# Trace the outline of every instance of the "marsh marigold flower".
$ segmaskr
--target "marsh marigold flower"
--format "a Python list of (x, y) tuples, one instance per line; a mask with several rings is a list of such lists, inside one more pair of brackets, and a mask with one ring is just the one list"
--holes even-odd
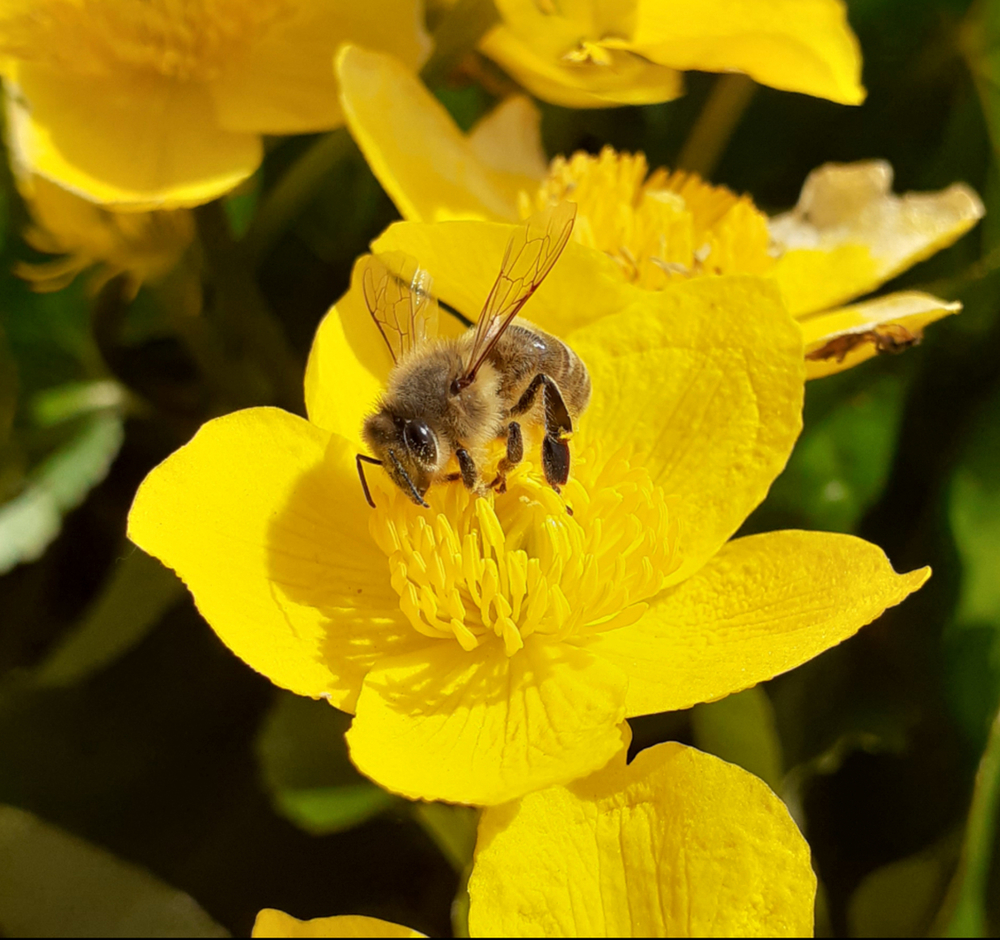
[(857, 40), (848, 26), (844, 4), (839, 0), (626, 0), (609, 3), (598, 0), (496, 0), (501, 22), (482, 38), (479, 48), (535, 95), (552, 103), (572, 107), (607, 107), (611, 105), (655, 103), (681, 95), (683, 70), (744, 72), (762, 84), (858, 105), (865, 97), (860, 82), (861, 58)]
[[(480, 822), (474, 865), (469, 882), (471, 937), (698, 937), (811, 936), (816, 885), (807, 845), (781, 801), (756, 777), (713, 756), (676, 744), (662, 744), (642, 751), (626, 766), (624, 752), (588, 779), (530, 794), (515, 802), (485, 810)], [(275, 910), (259, 913), (253, 937), (419, 936), (397, 925), (367, 918), (335, 917), (303, 922)]]
[[(756, 274), (774, 278), (791, 313), (802, 323), (806, 355), (814, 354), (835, 338), (889, 325), (902, 326), (917, 336), (927, 324), (959, 309), (959, 305), (913, 290), (842, 307), (959, 238), (983, 215), (983, 204), (969, 187), (958, 184), (938, 193), (892, 194), (892, 169), (882, 161), (823, 166), (808, 177), (795, 209), (769, 220), (748, 198), (705, 182), (692, 173), (650, 170), (643, 155), (620, 154), (608, 147), (597, 156), (556, 157), (546, 168), (539, 140), (537, 113), (526, 99), (514, 98), (501, 104), (466, 136), (422, 85), (388, 56), (348, 47), (338, 58), (342, 98), (349, 126), (375, 173), (405, 218), (420, 221), (463, 218), (515, 220), (554, 200), (574, 200), (579, 206), (574, 238), (615, 261), (613, 275), (654, 291), (675, 280), (734, 273)], [(811, 378), (853, 366), (876, 353), (872, 343), (864, 342), (840, 354), (806, 364)]]
[(41, 177), (31, 176), (17, 182), (33, 221), (22, 234), (25, 239), (37, 251), (62, 256), (49, 261), (17, 264), (14, 271), (40, 292), (59, 291), (84, 271), (91, 270), (90, 287), (94, 292), (117, 275), (125, 275), (133, 294), (145, 281), (156, 281), (175, 267), (194, 238), (194, 221), (188, 209), (120, 212), (91, 202)]
[[(307, 421), (275, 409), (249, 409), (214, 420), (145, 479), (130, 513), (129, 537), (181, 574), (206, 619), (233, 651), (279, 685), (356, 714), (347, 738), (354, 763), (381, 785), (410, 797), (493, 805), (597, 771), (626, 745), (626, 718), (711, 701), (787, 670), (842, 640), (921, 585), (927, 570), (897, 576), (879, 548), (853, 537), (823, 533), (779, 532), (727, 542), (782, 470), (800, 428), (804, 384), (801, 336), (770, 281), (746, 276), (689, 279), (660, 292), (639, 289), (595, 265), (595, 253), (572, 241), (524, 312), (541, 328), (564, 338), (588, 365), (594, 396), (573, 438), (574, 470), (560, 497), (527, 459), (509, 476), (507, 493), (475, 497), (458, 484), (431, 487), (423, 510), (378, 471), (368, 475), (378, 509), (368, 507), (356, 474), (362, 424), (384, 387), (392, 360), (364, 305), (358, 280), (320, 325), (306, 374)], [(401, 232), (448, 305), (474, 319), (496, 275), (512, 225), (458, 222), (392, 226), (373, 247), (391, 251)]]
[(351, 39), (389, 50), (414, 67), (423, 59), (428, 46), (420, 21), (422, 6), (415, 0), (376, 0), (337, 2), (326, 0), (144, 0), (3, 0), (0, 4), (0, 66), (7, 94), (7, 130), (15, 157), (34, 172), (92, 200), (135, 208), (170, 208), (208, 202), (254, 172), (262, 157), (261, 135), (318, 131), (338, 126), (342, 121), (331, 65), (333, 53), (342, 41)]

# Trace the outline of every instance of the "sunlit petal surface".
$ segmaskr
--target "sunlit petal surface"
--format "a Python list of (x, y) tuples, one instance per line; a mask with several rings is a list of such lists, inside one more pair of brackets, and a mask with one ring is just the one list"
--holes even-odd
[(300, 920), (275, 909), (263, 909), (258, 914), (251, 934), (255, 938), (330, 938), (422, 938), (426, 935), (403, 926), (376, 918), (356, 915), (348, 915)]
[(629, 766), (621, 754), (599, 773), (571, 785), (533, 793), (512, 804), (485, 810), (480, 823), (475, 865), (469, 881), (471, 936), (622, 937), (718, 937), (811, 936), (816, 880), (811, 868), (809, 850), (783, 803), (756, 777), (715, 757), (675, 744), (662, 744), (640, 752)]
[(415, 69), (430, 51), (417, 0), (373, 0), (367, 3), (333, 4), (310, 0), (263, 0), (249, 5), (236, 0), (197, 0), (181, 5), (165, 0), (137, 4), (126, 0), (41, 0), (33, 4), (13, 3), (0, 7), (0, 51), (8, 103), (8, 128), (12, 148), (28, 170), (95, 201), (133, 208), (172, 208), (202, 204), (226, 192), (255, 171), (263, 156), (261, 134), (327, 130), (343, 123), (331, 61), (339, 43), (352, 38), (384, 47)]

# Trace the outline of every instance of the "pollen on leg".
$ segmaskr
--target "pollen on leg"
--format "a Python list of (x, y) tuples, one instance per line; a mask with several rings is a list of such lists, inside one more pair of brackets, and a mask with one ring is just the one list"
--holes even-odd
[(487, 643), (501, 643), (508, 656), (514, 655), (534, 632), (562, 640), (581, 633), (615, 629), (636, 621), (647, 608), (644, 602), (660, 591), (667, 575), (676, 568), (676, 529), (667, 498), (643, 469), (632, 468), (623, 452), (603, 461), (593, 448), (580, 452), (580, 472), (557, 494), (527, 462), (510, 473), (507, 493), (478, 496), (459, 486), (436, 486), (427, 495), (431, 510), (421, 510), (395, 488), (386, 488), (370, 518), (371, 534), (386, 556), (392, 586), (399, 597), (400, 608), (415, 630), (431, 638), (453, 639), (468, 651)]

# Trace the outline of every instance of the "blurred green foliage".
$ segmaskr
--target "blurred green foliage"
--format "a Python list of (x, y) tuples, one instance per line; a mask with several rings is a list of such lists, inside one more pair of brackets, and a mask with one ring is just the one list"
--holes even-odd
[[(272, 141), (262, 170), (236, 194), (198, 212), (199, 241), (173, 277), (132, 297), (116, 280), (95, 295), (83, 278), (55, 294), (36, 294), (10, 273), (14, 262), (41, 260), (21, 239), (26, 212), (7, 179), (0, 188), (0, 571), (0, 804), (0, 932), (32, 937), (53, 933), (246, 934), (258, 909), (272, 905), (306, 918), (343, 912), (372, 914), (446, 936), (475, 817), (463, 811), (412, 806), (375, 788), (349, 766), (342, 738), (347, 719), (328, 706), (277, 691), (224, 650), (174, 577), (126, 544), (123, 527), (133, 493), (146, 472), (216, 413), (264, 401), (301, 409), (301, 388), (282, 376), (300, 373), (318, 320), (347, 285), (352, 262), (396, 215), (345, 130), (326, 135)], [(806, 173), (826, 161), (881, 157), (893, 162), (898, 190), (939, 188), (962, 179), (984, 195), (988, 216), (968, 237), (886, 286), (924, 288), (964, 302), (964, 312), (929, 329), (922, 347), (809, 385), (803, 436), (786, 470), (744, 531), (799, 527), (858, 533), (884, 547), (898, 570), (931, 564), (936, 574), (923, 591), (842, 646), (767, 685), (685, 713), (635, 720), (634, 749), (669, 738), (693, 743), (760, 774), (783, 796), (809, 839), (823, 890), (820, 932), (851, 936), (996, 935), (1000, 932), (1000, 860), (997, 845), (1000, 678), (1000, 4), (984, 0), (851, 0), (848, 13), (864, 49), (868, 102), (856, 109), (758, 87), (712, 174), (773, 212), (793, 204)], [(614, 146), (647, 152), (651, 166), (674, 165), (718, 78), (691, 74), (687, 97), (664, 105), (588, 112), (544, 107), (543, 133), (550, 153)], [(493, 103), (481, 88), (450, 85), (443, 70), (432, 76), (441, 101), (466, 128)], [(131, 914), (102, 905), (112, 891)]]

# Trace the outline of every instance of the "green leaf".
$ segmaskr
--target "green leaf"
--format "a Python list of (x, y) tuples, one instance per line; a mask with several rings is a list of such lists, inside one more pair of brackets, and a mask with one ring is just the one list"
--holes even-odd
[(959, 866), (940, 916), (937, 935), (948, 937), (985, 937), (989, 935), (987, 923), (987, 905), (991, 864), (998, 837), (997, 823), (1000, 810), (1000, 711), (998, 711), (991, 728), (986, 747), (978, 768)]
[(86, 413), (110, 408), (121, 409), (126, 404), (126, 390), (117, 382), (110, 379), (69, 383), (49, 388), (34, 395), (31, 405), (31, 412), (34, 423), (40, 427), (49, 427)]
[(887, 479), (902, 403), (903, 386), (897, 375), (884, 375), (853, 390), (858, 381), (857, 376), (847, 374), (809, 384), (804, 431), (785, 471), (773, 486), (766, 505), (767, 509), (788, 518), (788, 524), (845, 532), (852, 532), (863, 514), (877, 499)]
[(453, 805), (439, 802), (420, 802), (412, 805), (414, 817), (435, 842), (440, 850), (459, 874), (465, 872), (472, 861), (475, 846), (479, 815), (479, 811), (473, 807)]
[(1000, 481), (996, 474), (1000, 451), (1000, 430), (995, 419), (1000, 398), (994, 397), (986, 406), (952, 479), (947, 498), (949, 518), (961, 564), (961, 593), (954, 618), (945, 631), (945, 677), (950, 703), (969, 739), (978, 748), (983, 747), (990, 719), (1000, 702), (1000, 581), (997, 577), (997, 559), (1000, 555)]
[(8, 345), (4, 332), (0, 328), (0, 445), (5, 444), (9, 438), (17, 408), (18, 378), (17, 365)]
[(1000, 7), (994, 2), (979, 0), (972, 8), (962, 27), (960, 38), (961, 47), (977, 87), (995, 153), (1000, 159)]
[(21, 494), (0, 507), (0, 574), (5, 573), (20, 563), (38, 559), (60, 531), (63, 515), (82, 501), (91, 488), (105, 477), (123, 441), (122, 419), (117, 413), (103, 412), (86, 418), (73, 438), (49, 457), (31, 473), (26, 487)]
[(40, 685), (54, 686), (65, 685), (81, 679), (116, 660), (138, 644), (159, 621), (164, 613), (184, 594), (184, 586), (174, 574), (157, 560), (134, 548), (130, 548), (125, 556), (116, 566), (100, 594), (80, 622), (59, 644), (35, 672), (34, 679)]
[(951, 835), (927, 850), (880, 867), (865, 877), (850, 899), (847, 914), (850, 937), (917, 937), (926, 936), (944, 894), (958, 854), (958, 840)]
[(335, 832), (353, 827), (401, 802), (359, 774), (349, 761), (344, 735), (350, 724), (350, 717), (324, 702), (281, 693), (257, 738), (256, 749), (263, 778), (277, 811), (304, 830), (317, 835)]
[(697, 705), (690, 711), (695, 744), (698, 748), (744, 768), (762, 779), (777, 792), (783, 778), (783, 763), (781, 745), (776, 728), (774, 710), (763, 688), (757, 686), (712, 703)]
[(4, 936), (37, 937), (61, 936), (66, 937), (223, 937), (229, 934), (210, 918), (189, 896), (166, 885), (141, 868), (117, 858), (101, 848), (46, 823), (31, 814), (12, 806), (0, 806), (0, 930)]

